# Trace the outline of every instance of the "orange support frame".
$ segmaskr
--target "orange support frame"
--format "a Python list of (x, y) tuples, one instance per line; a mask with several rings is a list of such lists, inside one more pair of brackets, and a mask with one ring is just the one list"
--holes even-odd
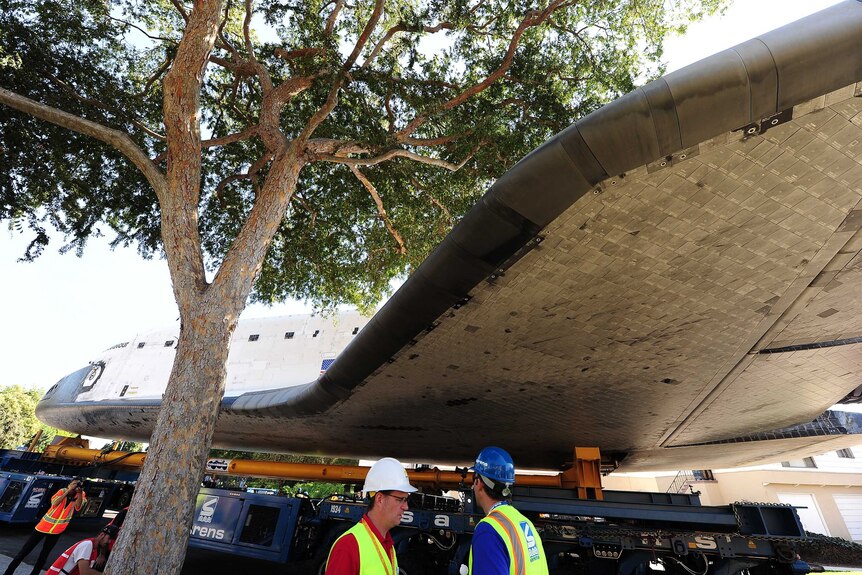
[[(206, 473), (242, 476), (264, 477), (300, 481), (326, 481), (336, 483), (357, 484), (363, 482), (369, 467), (317, 464), (306, 464), (252, 460), (224, 459), (225, 469), (217, 471), (208, 468)], [(577, 489), (579, 499), (601, 499), (600, 456), (598, 448), (574, 448), (574, 463), (564, 473), (553, 475), (535, 475), (517, 474), (515, 485)], [(146, 453), (95, 450), (68, 444), (48, 446), (43, 454), (43, 460), (70, 462), (82, 465), (93, 464), (130, 469), (141, 468), (146, 458)], [(464, 475), (457, 471), (444, 471), (436, 469), (426, 470), (406, 470), (412, 484), (438, 488), (454, 488), (472, 483), (472, 472)]]
[(601, 479), (601, 458), (600, 449), (593, 447), (575, 447), (573, 451), (573, 460), (570, 467), (561, 474), (561, 487), (577, 490), (578, 498), (602, 500), (603, 498)]

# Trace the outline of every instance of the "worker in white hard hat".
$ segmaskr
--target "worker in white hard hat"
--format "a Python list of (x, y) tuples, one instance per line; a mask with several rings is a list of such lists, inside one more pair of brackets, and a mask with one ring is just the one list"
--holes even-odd
[(397, 575), (399, 571), (394, 545), (390, 530), (400, 523), (403, 514), (408, 508), (408, 498), (410, 493), (417, 491), (410, 483), (403, 465), (395, 458), (385, 458), (376, 462), (370, 469), (366, 477), (363, 492), (368, 501), (368, 509), (362, 520), (339, 537), (334, 543), (330, 551), (324, 575)]

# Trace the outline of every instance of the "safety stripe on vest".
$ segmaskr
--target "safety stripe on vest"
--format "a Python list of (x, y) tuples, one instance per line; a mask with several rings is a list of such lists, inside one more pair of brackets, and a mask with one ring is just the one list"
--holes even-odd
[(63, 565), (67, 562), (71, 555), (72, 554), (68, 552), (72, 550), (77, 546), (77, 544), (66, 551), (64, 551), (51, 567), (50, 566), (46, 573), (68, 573), (62, 568), (55, 565), (61, 561), (62, 559)]
[[(394, 546), (388, 554), (388, 564), (386, 560), (387, 555), (384, 550), (382, 544), (374, 534), (371, 529), (367, 524), (363, 516), (362, 524), (365, 528), (367, 535), (371, 540), (377, 552), (378, 557), (386, 575), (397, 575), (397, 565), (395, 557)], [(361, 549), (360, 551), (360, 558), (361, 556)]]
[(492, 511), (486, 518), (496, 521), (507, 535), (510, 541), (510, 546), (514, 555), (513, 570), (516, 575), (526, 575), (526, 565), (522, 546), (521, 546), (517, 528), (508, 517), (499, 512)]
[[(63, 532), (70, 521), (75, 510), (80, 509), (76, 500), (65, 502), (65, 497), (64, 492), (61, 488), (52, 498), (52, 506), (44, 516), (40, 520), (35, 529), (44, 533), (53, 534)], [(53, 503), (56, 499), (57, 503)]]

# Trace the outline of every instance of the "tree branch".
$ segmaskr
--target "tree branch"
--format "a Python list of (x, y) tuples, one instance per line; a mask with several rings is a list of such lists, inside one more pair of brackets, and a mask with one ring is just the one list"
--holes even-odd
[[(62, 87), (68, 93), (73, 97), (83, 103), (115, 114), (121, 118), (124, 118), (124, 113), (121, 111), (100, 101), (82, 96), (64, 81), (49, 73), (48, 77)], [(135, 118), (130, 117), (126, 119), (149, 135), (164, 142), (165, 136), (154, 131)]]
[(237, 62), (242, 61), (242, 58), (237, 50), (224, 34), (224, 29), (228, 21), (231, 4), (229, 1), (225, 6), (224, 15), (219, 25), (217, 36), (219, 42), (217, 47), (227, 50)]
[(327, 36), (331, 36), (334, 30), (334, 27), (339, 13), (345, 4), (345, 0), (337, 0), (334, 7), (327, 20), (324, 32)]
[(311, 208), (309, 204), (296, 192), (293, 197), (304, 209), (310, 213), (311, 217), (311, 221), (309, 227), (309, 231), (315, 227), (317, 216), (317, 212)]
[(225, 188), (229, 183), (243, 179), (251, 179), (254, 192), (256, 196), (259, 194), (259, 188), (256, 176), (260, 170), (272, 159), (273, 155), (267, 152), (253, 164), (249, 168), (245, 173), (235, 174), (226, 177), (220, 181), (216, 188), (215, 193), (221, 204), (222, 202), (222, 194)]
[[(238, 80), (247, 75), (256, 75), (260, 82), (264, 95), (273, 88), (272, 80), (267, 70), (257, 59), (254, 53), (254, 47), (251, 40), (250, 29), (250, 24), (253, 10), (252, 9), (252, 0), (245, 0), (245, 14), (242, 27), (244, 44), (247, 54), (247, 58), (242, 58), (236, 50), (231, 46), (231, 50), (234, 56), (236, 67), (233, 69), (238, 76)], [(219, 35), (223, 38), (220, 28)], [(226, 7), (226, 19), (228, 9)]]
[(565, 32), (575, 37), (584, 48), (593, 69), (598, 69), (598, 68), (591, 44), (583, 38), (582, 33), (587, 27), (585, 26), (577, 30), (562, 26), (551, 19), (550, 24), (553, 28), (563, 32)]
[(127, 26), (133, 28), (138, 31), (146, 37), (152, 40), (157, 40), (170, 43), (176, 46), (177, 40), (167, 37), (158, 36), (154, 36), (150, 34), (144, 29), (132, 23), (119, 18), (114, 17), (108, 14), (108, 18), (113, 21), (118, 22)]
[[(260, 129), (258, 125), (254, 125), (242, 131), (218, 138), (202, 141), (201, 144), (202, 149), (225, 145), (235, 142), (245, 140), (258, 135), (259, 129)], [(164, 160), (167, 155), (167, 152), (163, 152), (151, 160), (157, 164)]]
[(384, 2), (383, 0), (377, 0), (373, 11), (357, 41), (352, 52), (345, 62), (342, 68), (343, 72), (348, 72), (352, 68), (369, 39), (382, 14)]
[(166, 188), (165, 176), (149, 158), (146, 153), (137, 146), (127, 133), (104, 126), (32, 100), (0, 87), (0, 102), (12, 108), (35, 117), (82, 134), (90, 136), (114, 147), (133, 163), (142, 173), (160, 198), (165, 194)]
[(189, 18), (189, 16), (181, 2), (178, 0), (171, 0), (171, 2), (178, 11), (187, 25)]
[(429, 191), (427, 189), (415, 176), (411, 176), (410, 181), (416, 189), (424, 192), (430, 199), (432, 204), (436, 206), (444, 213), (447, 220), (451, 223), (453, 219), (450, 211)]
[(453, 172), (461, 169), (478, 150), (478, 146), (466, 157), (460, 163), (456, 164), (438, 158), (434, 158), (420, 155), (405, 149), (398, 149), (390, 150), (378, 156), (370, 158), (351, 158), (334, 155), (318, 155), (316, 159), (333, 163), (343, 164), (350, 167), (375, 165), (392, 159), (397, 157), (401, 157), (424, 164), (431, 165), (443, 168)]
[(384, 2), (383, 0), (376, 0), (373, 12), (358, 39), (352, 52), (343, 65), (341, 71), (336, 78), (325, 103), (312, 117), (296, 140), (300, 148), (304, 145), (318, 127), (328, 116), (337, 105), (339, 92), (343, 82), (364, 47), (377, 24), (381, 15)]
[(169, 69), (171, 62), (170, 58), (166, 58), (162, 64), (148, 79), (144, 87), (140, 92), (135, 95), (140, 98), (145, 96), (155, 82)]
[(260, 127), (259, 132), (267, 148), (273, 151), (287, 144), (287, 140), (280, 127), (280, 111), (286, 102), (311, 87), (313, 83), (313, 77), (303, 76), (291, 78), (281, 84), (276, 88), (265, 91), (260, 114)]
[(461, 138), (471, 135), (474, 131), (473, 129), (469, 129), (463, 133), (433, 138), (420, 138), (404, 137), (396, 139), (398, 142), (407, 145), (419, 147), (431, 147), (446, 144)]
[(255, 125), (248, 128), (242, 131), (218, 138), (202, 141), (202, 147), (205, 148), (226, 145), (234, 142), (248, 139), (257, 135), (258, 134), (259, 126)]
[(368, 58), (363, 63), (361, 68), (366, 69), (377, 56), (385, 44), (389, 40), (396, 34), (400, 32), (425, 32), (431, 34), (435, 33), (443, 29), (453, 29), (453, 25), (449, 22), (442, 22), (434, 26), (411, 26), (401, 23), (389, 29), (381, 40), (377, 42)]
[(276, 48), (273, 53), (278, 57), (286, 61), (289, 61), (293, 59), (324, 54), (326, 53), (326, 48), (303, 48), (292, 50), (286, 50), (283, 48)]
[(378, 214), (381, 219), (384, 223), (391, 236), (395, 239), (399, 246), (398, 253), (402, 255), (406, 254), (407, 250), (404, 242), (401, 236), (388, 217), (381, 198), (375, 187), (359, 170), (356, 166), (350, 164), (349, 168), (355, 176), (363, 185), (372, 197), (376, 205)]
[(225, 58), (212, 54), (210, 57), (210, 62), (219, 65), (228, 70), (237, 71), (238, 65), (234, 62)]
[(275, 153), (266, 178), (242, 227), (213, 279), (212, 286), (218, 297), (236, 297), (238, 302), (244, 302), (253, 285), (255, 279), (260, 272), (266, 252), (283, 219), (296, 186), (299, 172), (303, 165), (301, 159), (296, 156), (294, 147), (290, 146)]
[[(564, 4), (563, 0), (554, 0), (543, 10), (533, 10), (528, 13), (514, 32), (508, 48), (500, 66), (484, 79), (468, 88), (458, 95), (439, 106), (433, 113), (448, 110), (458, 106), (471, 97), (483, 91), (503, 76), (511, 65), (517, 48), (522, 37), (527, 29), (544, 23), (554, 12), (562, 7), (570, 5), (571, 1)], [(397, 132), (397, 137), (403, 137), (411, 134), (429, 119), (430, 115), (426, 113), (418, 115), (403, 129)]]
[(243, 23), (243, 35), (245, 42), (245, 46), (251, 60), (256, 61), (254, 54), (254, 50), (251, 39), (250, 30), (249, 31), (252, 14), (252, 4), (251, 0), (245, 0), (245, 15)]

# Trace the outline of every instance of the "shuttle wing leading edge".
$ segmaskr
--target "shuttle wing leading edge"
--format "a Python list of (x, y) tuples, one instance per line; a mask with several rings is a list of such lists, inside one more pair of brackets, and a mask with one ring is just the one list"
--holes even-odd
[[(391, 455), (409, 460), (468, 461), (485, 443), (505, 446), (524, 467), (555, 467), (569, 458), (574, 445), (595, 445), (621, 456), (627, 469), (672, 469), (742, 465), (856, 444), (860, 438), (838, 433), (768, 439), (767, 432), (812, 421), (858, 386), (862, 365), (862, 256), (862, 49), (862, 1), (850, 0), (658, 79), (591, 114), (550, 139), (504, 174), (317, 380), (304, 386), (243, 394), (226, 402), (215, 440), (224, 444), (241, 435), (247, 447), (360, 456)], [(764, 436), (745, 442), (728, 442), (760, 433)]]

